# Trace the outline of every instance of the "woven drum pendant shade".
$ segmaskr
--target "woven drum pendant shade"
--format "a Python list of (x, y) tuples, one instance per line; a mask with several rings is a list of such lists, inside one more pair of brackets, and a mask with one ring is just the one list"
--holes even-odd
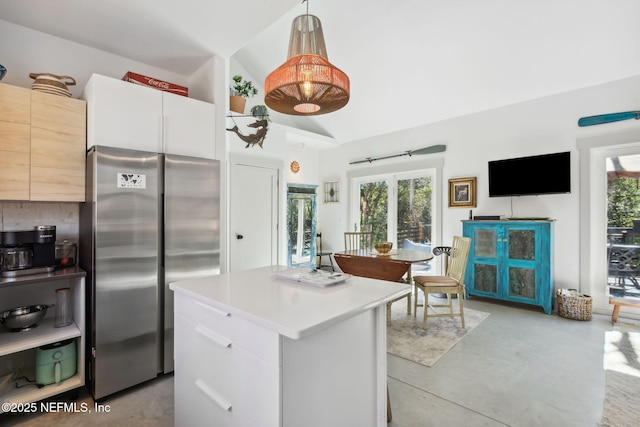
[(265, 78), (265, 103), (269, 108), (282, 113), (292, 115), (318, 115), (333, 112), (345, 106), (349, 100), (350, 81), (346, 74), (328, 62), (321, 24), (316, 16), (305, 14), (294, 19), (291, 32), (288, 56), (288, 60)]

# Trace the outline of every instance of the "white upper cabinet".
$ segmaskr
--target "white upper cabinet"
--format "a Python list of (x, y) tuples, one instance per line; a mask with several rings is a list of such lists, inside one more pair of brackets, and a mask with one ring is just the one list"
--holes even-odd
[(97, 145), (214, 159), (215, 157), (215, 105), (185, 97), (168, 93), (152, 88), (100, 75), (93, 74), (85, 88), (83, 97), (87, 102), (87, 149)]
[(163, 123), (164, 135), (164, 153), (212, 159), (215, 159), (215, 105), (201, 101), (170, 93), (163, 92), (163, 109), (164, 119)]
[(162, 147), (162, 92), (146, 87), (100, 75), (93, 74), (83, 92), (83, 97), (87, 102), (87, 149), (96, 145), (155, 152), (160, 152)]

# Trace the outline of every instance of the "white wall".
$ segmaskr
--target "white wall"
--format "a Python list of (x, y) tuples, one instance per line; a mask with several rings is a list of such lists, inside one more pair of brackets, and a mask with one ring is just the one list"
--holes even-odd
[[(615, 82), (552, 96), (377, 137), (352, 143), (342, 147), (320, 152), (321, 180), (331, 176), (340, 176), (343, 189), (347, 186), (346, 171), (365, 165), (349, 166), (349, 161), (384, 155), (390, 155), (435, 144), (447, 144), (446, 152), (422, 157), (443, 157), (443, 236), (441, 244), (445, 244), (462, 231), (461, 220), (468, 219), (469, 210), (447, 208), (447, 179), (465, 177), (477, 177), (478, 205), (473, 211), (475, 215), (536, 216), (555, 218), (554, 261), (556, 288), (577, 287), (579, 274), (579, 224), (580, 220), (579, 187), (579, 162), (576, 141), (587, 136), (616, 131), (621, 126), (633, 126), (635, 123), (611, 124), (579, 129), (576, 122), (580, 117), (611, 112), (635, 110), (640, 106), (640, 76)], [(487, 163), (491, 160), (557, 152), (570, 151), (572, 156), (571, 164), (572, 192), (567, 195), (530, 196), (511, 198), (489, 198)], [(319, 205), (325, 249), (340, 250), (348, 210), (345, 197), (340, 203)], [(377, 166), (385, 162), (416, 162), (415, 158), (401, 157), (372, 163)]]

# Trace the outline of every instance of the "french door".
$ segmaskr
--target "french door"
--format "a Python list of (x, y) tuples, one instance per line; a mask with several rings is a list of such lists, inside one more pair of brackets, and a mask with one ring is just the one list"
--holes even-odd
[(640, 297), (640, 154), (632, 154), (611, 153), (606, 157), (607, 185), (607, 280), (609, 294), (618, 297)]
[[(614, 293), (633, 284), (630, 277), (635, 274), (624, 270), (635, 264), (634, 254), (627, 251), (627, 245), (635, 246), (633, 235), (633, 223), (621, 226), (619, 206), (612, 209), (611, 204), (616, 205), (615, 196), (612, 191), (610, 183), (615, 162), (628, 156), (640, 155), (640, 134), (625, 134), (624, 137), (613, 137), (609, 135), (578, 141), (578, 147), (581, 151), (580, 162), (580, 213), (581, 217), (580, 238), (580, 291), (593, 297), (593, 312), (610, 313), (609, 296), (610, 288), (614, 287)], [(622, 312), (634, 316), (637, 312), (623, 308)], [(631, 194), (623, 195), (622, 200), (635, 196)]]
[[(353, 178), (352, 183), (352, 216), (350, 223), (355, 230), (369, 230), (373, 232), (373, 242), (388, 241), (393, 242), (393, 249), (410, 249), (431, 252), (435, 198), (433, 189), (434, 181), (434, 170), (423, 170), (410, 173), (403, 173)], [(416, 265), (414, 270), (427, 270), (431, 267), (429, 262), (422, 265)]]
[(351, 194), (357, 194), (357, 208), (352, 210), (359, 215), (352, 221), (355, 229), (373, 231), (373, 241), (389, 241), (394, 242), (394, 247), (402, 249), (408, 240), (414, 243), (426, 244), (432, 241), (431, 235), (433, 202), (432, 177), (428, 170), (409, 174), (372, 177), (364, 177), (353, 182), (354, 190)]

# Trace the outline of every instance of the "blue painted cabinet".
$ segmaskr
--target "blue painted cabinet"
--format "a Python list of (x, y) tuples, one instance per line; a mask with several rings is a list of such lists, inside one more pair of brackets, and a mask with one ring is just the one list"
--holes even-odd
[(472, 238), (472, 243), (465, 277), (466, 291), (467, 295), (475, 295), (534, 305), (541, 306), (547, 314), (551, 314), (553, 297), (552, 262), (552, 221), (463, 221), (463, 236)]

